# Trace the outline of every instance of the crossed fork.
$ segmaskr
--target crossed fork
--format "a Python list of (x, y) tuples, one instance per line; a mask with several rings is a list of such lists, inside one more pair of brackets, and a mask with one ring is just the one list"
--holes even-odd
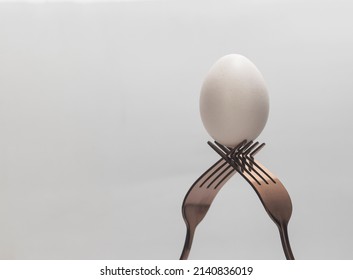
[(186, 237), (184, 247), (179, 260), (187, 260), (191, 249), (193, 239), (197, 225), (200, 223), (207, 213), (216, 195), (226, 182), (237, 172), (250, 184), (257, 194), (265, 209), (270, 217), (279, 229), (283, 250), (287, 260), (295, 260), (289, 242), (287, 227), (292, 213), (292, 205), (290, 197), (287, 191), (279, 179), (261, 164), (254, 159), (254, 155), (260, 151), (265, 145), (263, 142), (260, 146), (259, 142), (247, 141), (245, 140), (234, 148), (229, 148), (217, 142), (207, 142), (222, 158), (218, 161), (196, 180), (187, 193), (184, 199), (182, 207), (182, 213), (187, 229)]

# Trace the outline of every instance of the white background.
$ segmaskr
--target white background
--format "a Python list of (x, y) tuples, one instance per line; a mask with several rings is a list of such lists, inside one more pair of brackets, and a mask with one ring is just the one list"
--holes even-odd
[[(211, 65), (221, 56), (231, 53), (242, 53), (255, 63), (265, 77), (270, 95), (270, 116), (266, 127), (259, 139), (268, 144), (257, 158), (279, 177), (290, 193), (294, 207), (289, 232), (294, 254), (299, 259), (353, 259), (352, 188), (351, 181), (352, 135), (353, 5), (348, 1), (221, 1), (128, 1), (113, 3), (50, 3), (0, 4), (0, 259), (177, 259), (183, 247), (185, 228), (181, 213), (182, 200), (189, 187), (219, 157), (205, 144), (210, 139), (201, 123), (198, 106), (199, 92), (203, 79)], [(252, 189), (238, 176), (227, 183), (198, 229), (190, 259), (284, 259), (276, 227), (267, 215)]]

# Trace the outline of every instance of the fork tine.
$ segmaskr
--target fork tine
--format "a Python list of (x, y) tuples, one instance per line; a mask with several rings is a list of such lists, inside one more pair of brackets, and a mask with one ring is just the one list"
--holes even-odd
[(249, 143), (250, 143), (251, 146), (251, 141), (249, 142), (247, 142), (247, 140), (243, 140), (242, 142), (233, 149), (231, 154), (229, 155), (232, 157), (236, 156), (238, 154), (245, 148), (246, 148)]
[[(262, 183), (253, 175), (251, 171), (253, 170), (255, 174), (263, 180), (268, 185), (268, 181), (260, 173), (260, 172), (253, 167), (254, 165), (273, 182), (276, 183), (272, 177), (255, 162), (253, 155), (259, 152), (263, 148), (265, 144), (263, 143), (254, 150), (253, 150), (258, 144), (258, 142), (254, 143), (251, 141), (247, 142), (244, 139), (239, 145), (234, 148), (230, 152), (224, 146), (217, 142), (214, 142), (218, 145), (213, 144), (212, 142), (208, 141), (208, 144), (226, 161), (232, 166), (233, 166), (235, 170), (243, 174), (244, 172), (260, 185)], [(220, 173), (211, 183), (209, 186), (217, 180), (220, 176)], [(226, 153), (229, 153), (229, 158)], [(249, 160), (250, 164), (246, 161)], [(216, 170), (219, 171), (220, 169)], [(215, 173), (211, 174), (214, 175)], [(245, 167), (248, 166), (248, 168)]]
[(254, 168), (245, 160), (244, 161), (245, 165), (247, 165), (249, 169), (250, 170), (248, 170), (250, 174), (252, 171), (259, 177), (267, 184), (268, 184), (268, 181)]
[(239, 153), (241, 153), (248, 148), (253, 144), (253, 141), (248, 141), (250, 142), (247, 142), (244, 146), (239, 149)]
[[(259, 143), (260, 142), (256, 142), (254, 143), (249, 147), (243, 151), (244, 152), (239, 155), (242, 159), (243, 160), (247, 162), (247, 160), (246, 155), (252, 151)], [(251, 171), (251, 165), (249, 168), (249, 171)]]
[(223, 145), (216, 141), (214, 143), (220, 148), (227, 154), (231, 152), (231, 150), (227, 147)]
[(258, 180), (251, 172), (246, 169), (243, 169), (243, 172), (238, 172), (240, 173), (242, 177), (244, 177), (246, 180), (251, 181), (244, 173), (245, 171), (246, 173), (246, 174), (250, 176), (257, 184), (261, 185), (261, 184)]
[(247, 141), (245, 138), (243, 141), (242, 141), (237, 145), (232, 149), (238, 149), (244, 145)]
[(246, 138), (245, 140), (244, 140), (241, 142), (234, 148), (233, 149), (230, 154), (230, 157), (232, 157), (239, 152), (239, 151), (247, 142)]
[[(235, 158), (229, 159), (227, 156), (225, 159), (229, 164), (230, 165), (244, 177), (246, 175), (242, 174), (245, 172), (255, 181), (260, 185), (262, 184), (255, 178), (253, 174), (250, 173), (247, 169), (242, 167), (242, 165), (241, 160), (237, 157), (233, 157)], [(213, 143), (209, 143), (212, 148), (211, 144)], [(246, 179), (248, 179), (247, 177)], [(217, 150), (217, 147), (216, 148)]]
[(263, 173), (274, 183), (276, 183), (276, 182), (261, 166), (259, 166), (253, 158), (248, 157), (248, 158), (252, 163), (255, 166)]
[(216, 141), (214, 141), (217, 146), (218, 146), (228, 154), (229, 153), (240, 148), (245, 142), (246, 144), (246, 140), (244, 140), (241, 142), (233, 148), (230, 148), (224, 145), (223, 145)]
[(218, 182), (214, 188), (216, 190), (224, 181), (225, 180), (230, 177), (232, 173), (237, 172), (232, 168), (222, 179)]
[(253, 158), (255, 154), (257, 154), (265, 145), (265, 143), (263, 143), (255, 149), (250, 155), (250, 157), (252, 157)]
[(207, 142), (210, 147), (211, 145), (211, 148), (215, 150), (218, 154), (228, 162), (229, 160), (229, 159), (225, 153), (224, 155), (224, 152), (211, 142), (209, 141)]
[(227, 162), (222, 163), (219, 167), (218, 167), (206, 178), (205, 179), (200, 185), (199, 188), (203, 187), (204, 184), (211, 178), (221, 169), (226, 165), (227, 165)]
[(231, 167), (233, 166), (229, 165), (223, 170), (221, 171), (223, 172), (221, 172), (208, 184), (207, 188), (210, 188), (223, 174), (228, 170), (233, 168)]
[(241, 170), (245, 168), (245, 166), (242, 159), (242, 155), (244, 150), (245, 150), (252, 145), (253, 141), (249, 141), (243, 146), (239, 148), (236, 152), (232, 153), (231, 157), (233, 160), (237, 159), (238, 164), (241, 169)]
[(246, 155), (250, 153), (259, 143), (260, 142), (256, 142), (252, 144), (249, 148), (244, 151), (244, 155)]

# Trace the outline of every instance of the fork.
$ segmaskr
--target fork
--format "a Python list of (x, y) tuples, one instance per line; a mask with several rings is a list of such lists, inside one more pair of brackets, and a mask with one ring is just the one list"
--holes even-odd
[[(182, 213), (186, 225), (187, 231), (184, 245), (180, 260), (185, 260), (188, 258), (191, 248), (195, 232), (197, 226), (203, 219), (207, 213), (215, 197), (223, 186), (237, 171), (223, 158), (219, 160), (204, 173), (200, 176), (190, 188), (185, 197), (182, 206)], [(241, 148), (247, 141), (243, 141), (232, 150), (226, 148), (225, 154), (227, 155), (233, 151)], [(250, 155), (253, 156), (261, 149), (258, 149)]]
[(187, 231), (184, 246), (179, 260), (185, 260), (188, 258), (191, 248), (195, 231), (197, 226), (203, 219), (207, 213), (213, 201), (217, 194), (223, 186), (236, 172), (232, 166), (228, 164), (226, 160), (220, 159), (195, 181), (195, 183), (191, 186), (184, 199), (182, 206), (182, 213), (186, 225)]
[(294, 260), (294, 258), (289, 241), (288, 232), (288, 225), (292, 212), (292, 205), (290, 197), (287, 191), (278, 178), (253, 157), (253, 153), (264, 146), (264, 143), (259, 146), (259, 142), (254, 143), (250, 141), (240, 147), (231, 150), (227, 147), (215, 142), (215, 144), (208, 142), (209, 145), (230, 165), (250, 184), (257, 194), (269, 216), (277, 226), (279, 230), (282, 246), (287, 260)]

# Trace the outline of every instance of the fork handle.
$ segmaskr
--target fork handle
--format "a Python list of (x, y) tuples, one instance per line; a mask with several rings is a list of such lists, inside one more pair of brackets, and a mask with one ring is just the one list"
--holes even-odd
[(187, 232), (185, 241), (184, 246), (182, 253), (180, 257), (180, 260), (187, 260), (191, 249), (192, 244), (195, 231), (195, 228), (193, 228), (187, 227)]
[(288, 235), (287, 224), (281, 223), (278, 227), (280, 234), (283, 250), (287, 260), (295, 260), (294, 256), (292, 252), (290, 244)]

